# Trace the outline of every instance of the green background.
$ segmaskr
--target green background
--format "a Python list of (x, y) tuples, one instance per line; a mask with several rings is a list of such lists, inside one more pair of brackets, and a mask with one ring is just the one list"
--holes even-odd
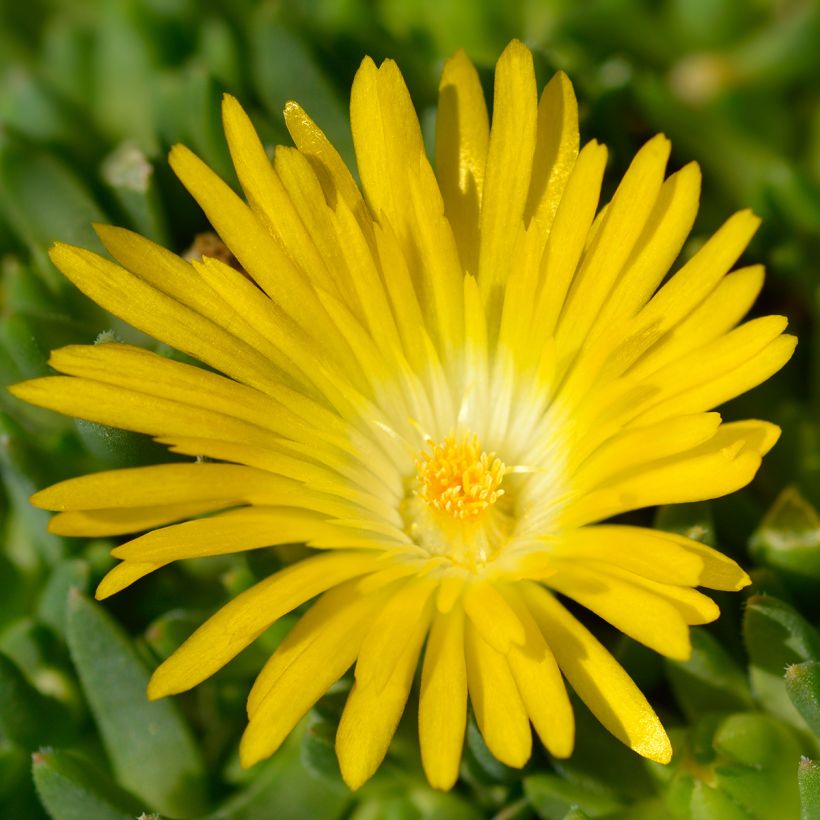
[(726, 417), (763, 417), (783, 425), (783, 438), (750, 488), (718, 502), (658, 510), (640, 518), (719, 546), (751, 570), (755, 584), (741, 595), (716, 594), (724, 615), (716, 625), (694, 630), (694, 657), (686, 664), (666, 662), (598, 622), (594, 626), (657, 707), (676, 745), (675, 761), (668, 768), (646, 763), (611, 739), (579, 705), (577, 751), (569, 761), (554, 761), (540, 750), (522, 772), (493, 760), (471, 722), (459, 786), (447, 796), (430, 790), (421, 774), (411, 704), (386, 761), (374, 780), (354, 796), (341, 784), (332, 743), (347, 684), (336, 686), (273, 759), (243, 772), (234, 751), (244, 724), (244, 698), (255, 673), (292, 621), (286, 618), (222, 672), (187, 695), (149, 705), (143, 696), (147, 675), (207, 614), (289, 557), (279, 552), (189, 562), (168, 568), (101, 606), (89, 594), (111, 563), (109, 542), (62, 538), (46, 533), (47, 516), (26, 503), (32, 491), (70, 475), (168, 458), (143, 438), (37, 411), (0, 393), (0, 817), (78, 820), (137, 817), (292, 818), (604, 818), (785, 820), (820, 817), (820, 656), (820, 516), (820, 380), (816, 317), (820, 302), (820, 4), (795, 0), (607, 0), (501, 3), (460, 0), (307, 0), (303, 2), (0, 0), (0, 385), (46, 373), (49, 348), (110, 334), (170, 353), (91, 305), (51, 267), (46, 250), (57, 239), (97, 248), (92, 221), (129, 226), (182, 253), (208, 225), (165, 165), (168, 147), (183, 141), (235, 185), (220, 125), (220, 96), (228, 90), (246, 106), (266, 143), (288, 142), (280, 111), (286, 99), (299, 100), (352, 163), (346, 106), (351, 80), (363, 55), (398, 60), (430, 140), (434, 132), (437, 84), (443, 61), (461, 46), (474, 59), (490, 99), (493, 64), (510, 38), (519, 37), (533, 49), (541, 84), (559, 67), (570, 73), (579, 99), (583, 141), (594, 137), (610, 146), (609, 191), (641, 143), (660, 130), (672, 138), (674, 169), (695, 158), (705, 171), (702, 210), (683, 256), (688, 256), (732, 211), (751, 206), (765, 221), (743, 260), (766, 263), (769, 278), (754, 313), (785, 313), (800, 339), (797, 356), (781, 374), (725, 409)]

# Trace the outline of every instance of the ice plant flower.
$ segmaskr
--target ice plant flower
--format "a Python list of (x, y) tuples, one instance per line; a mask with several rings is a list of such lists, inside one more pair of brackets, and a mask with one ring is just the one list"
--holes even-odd
[(469, 701), (489, 750), (503, 763), (521, 767), (531, 755), (532, 727), (553, 756), (570, 755), (575, 733), (565, 680), (609, 731), (641, 755), (666, 763), (672, 754), (668, 738), (648, 701), (598, 640), (561, 602), (569, 598), (662, 655), (683, 660), (691, 653), (688, 627), (718, 618), (717, 605), (694, 587), (737, 591), (749, 578), (731, 559), (686, 537), (603, 521), (628, 510), (719, 497), (747, 485), (780, 432), (766, 421), (725, 422), (711, 409), (765, 380), (788, 360), (795, 343), (780, 316), (741, 321), (762, 286), (760, 266), (731, 270), (759, 223), (749, 211), (735, 214), (663, 284), (693, 224), (699, 197), (699, 169), (691, 163), (665, 179), (670, 142), (658, 135), (638, 152), (608, 205), (597, 207), (607, 151), (593, 140), (580, 150), (576, 103), (566, 75), (555, 74), (538, 101), (532, 58), (526, 46), (512, 41), (497, 63), (491, 125), (476, 70), (461, 52), (446, 64), (440, 86), (434, 168), (428, 160), (411, 99), (395, 63), (364, 60), (352, 87), (351, 118), (361, 189), (321, 130), (295, 102), (286, 105), (285, 118), (296, 147), (278, 147), (272, 162), (236, 99), (224, 99), (224, 126), (245, 201), (185, 147), (174, 147), (169, 162), (244, 271), (212, 258), (189, 262), (124, 229), (97, 228), (113, 262), (87, 250), (57, 244), (51, 258), (70, 280), (107, 310), (208, 366), (204, 369), (122, 343), (72, 346), (52, 352), (54, 375), (16, 385), (16, 396), (63, 413), (153, 436), (186, 460), (75, 478), (35, 494), (34, 504), (57, 512), (51, 529), (66, 535), (108, 536), (148, 531), (112, 550), (121, 561), (99, 584), (102, 599), (173, 561), (297, 542), (316, 551), (237, 596), (203, 624), (152, 676), (151, 698), (186, 691), (215, 672), (282, 616), (316, 598), (265, 665), (251, 690), (240, 758), (247, 766), (272, 754), (311, 706), (355, 663), (355, 675), (335, 740), (342, 773), (353, 789), (365, 782), (382, 762), (420, 666), (419, 728), (422, 763), (432, 786), (449, 789), (457, 778)]

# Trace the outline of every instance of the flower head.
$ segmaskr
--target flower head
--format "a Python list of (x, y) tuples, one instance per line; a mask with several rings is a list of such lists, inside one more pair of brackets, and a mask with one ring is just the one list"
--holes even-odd
[(593, 140), (580, 151), (576, 107), (570, 82), (559, 72), (537, 100), (532, 58), (521, 42), (511, 42), (497, 64), (491, 126), (476, 71), (462, 52), (446, 63), (440, 89), (434, 171), (426, 155), (417, 118), (396, 64), (364, 61), (352, 86), (351, 115), (361, 190), (324, 134), (294, 102), (284, 112), (296, 148), (278, 147), (272, 163), (238, 102), (227, 96), (222, 114), (245, 202), (189, 151), (175, 147), (169, 160), (243, 270), (212, 258), (188, 262), (125, 229), (97, 229), (115, 263), (84, 249), (57, 245), (52, 260), (78, 287), (112, 313), (208, 366), (206, 370), (121, 343), (66, 347), (51, 354), (56, 375), (16, 385), (12, 392), (36, 405), (153, 436), (187, 461), (73, 478), (34, 495), (34, 504), (57, 512), (51, 529), (68, 535), (115, 535), (148, 531), (112, 551), (121, 561), (99, 584), (103, 598), (173, 561), (303, 541), (316, 552), (239, 594), (206, 622), (155, 672), (148, 693), (155, 698), (189, 689), (218, 670), (281, 616), (316, 598), (261, 671), (248, 699), (249, 724), (239, 748), (245, 765), (271, 755), (306, 712), (355, 663), (355, 677), (335, 740), (343, 776), (355, 788), (372, 775), (384, 757), (420, 665), (419, 733), (423, 766), (432, 785), (448, 789), (457, 777), (469, 701), (491, 753), (510, 766), (522, 766), (531, 755), (531, 725), (552, 755), (569, 756), (573, 746), (573, 718), (565, 680), (609, 730), (641, 755), (666, 763), (672, 754), (667, 736), (648, 702), (604, 647), (561, 603), (561, 595), (588, 608), (631, 637), (673, 659), (690, 654), (689, 627), (718, 617), (716, 604), (694, 587), (737, 591), (749, 578), (731, 559), (684, 536), (599, 522), (628, 510), (720, 496), (747, 485), (780, 431), (762, 420), (724, 424), (712, 408), (765, 380), (788, 360), (795, 345), (780, 316), (740, 323), (763, 283), (760, 266), (730, 271), (758, 225), (751, 212), (737, 213), (662, 285), (695, 220), (699, 193), (699, 170), (693, 163), (664, 179), (670, 144), (657, 136), (640, 149), (608, 205), (597, 207), (607, 151)]

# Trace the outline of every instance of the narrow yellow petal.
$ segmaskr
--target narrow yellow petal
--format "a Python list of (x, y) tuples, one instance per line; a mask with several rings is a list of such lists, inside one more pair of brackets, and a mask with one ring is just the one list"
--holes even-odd
[(747, 210), (734, 214), (721, 227), (675, 275), (670, 278), (639, 313), (635, 321), (638, 326), (656, 328), (658, 334), (657, 338), (679, 322), (713, 290), (735, 262), (743, 251), (760, 224), (760, 219)]
[(422, 673), (419, 709), (419, 734), (422, 762), (427, 779), (434, 788), (449, 790), (457, 780), (466, 725), (467, 683), (464, 637), (464, 614), (459, 606), (445, 612), (439, 611), (435, 616), (427, 643)]
[(310, 234), (299, 216), (289, 195), (273, 167), (257, 134), (248, 116), (234, 97), (225, 94), (222, 107), (223, 122), (226, 137), (235, 169), (249, 204), (268, 229), (281, 243), (290, 259), (297, 265), (304, 275), (318, 286), (332, 288), (333, 278), (327, 270)]
[(562, 520), (567, 527), (590, 523), (632, 509), (669, 503), (681, 503), (719, 497), (743, 487), (751, 481), (760, 465), (762, 456), (777, 440), (780, 429), (765, 422), (750, 422), (723, 425), (704, 443), (686, 451), (615, 474), (597, 489), (569, 503), (562, 513)]
[(160, 341), (164, 342), (246, 383), (263, 389), (277, 385), (276, 371), (269, 360), (245, 342), (230, 334), (220, 325), (208, 319), (115, 264), (89, 251), (57, 243), (50, 251), (51, 260), (82, 292), (110, 312)]
[(335, 206), (337, 197), (342, 197), (350, 209), (359, 216), (364, 213), (364, 203), (358, 188), (350, 172), (341, 157), (322, 131), (297, 103), (289, 100), (284, 109), (285, 123), (296, 146), (312, 162), (331, 208)]
[(748, 312), (761, 290), (764, 278), (764, 266), (757, 265), (737, 270), (727, 274), (709, 296), (630, 369), (630, 375), (637, 377), (655, 372), (665, 365), (680, 358), (694, 349), (708, 344), (733, 328)]
[(525, 603), (514, 585), (506, 584), (503, 589), (504, 594), (525, 629), (525, 642), (521, 645), (512, 645), (508, 657), (510, 667), (525, 706), (532, 722), (543, 744), (553, 756), (561, 758), (569, 757), (572, 752), (574, 743), (574, 718), (572, 708), (558, 666), (550, 649)]
[(555, 571), (548, 579), (549, 586), (590, 609), (619, 630), (661, 654), (676, 660), (687, 660), (692, 652), (687, 624), (675, 607), (666, 600), (641, 586), (630, 583), (609, 573), (600, 572), (586, 564), (580, 565), (556, 561)]
[(463, 50), (459, 50), (445, 65), (440, 81), (436, 125), (436, 172), (444, 201), (446, 215), (452, 227), (463, 269), (474, 276), (478, 271), (479, 219), (489, 138), (489, 125), (486, 104), (477, 71)]
[(113, 549), (113, 557), (136, 561), (166, 562), (204, 556), (225, 554), (279, 544), (308, 542), (314, 532), (322, 533), (322, 521), (318, 516), (299, 510), (285, 510), (263, 507), (247, 507), (154, 530)]
[[(336, 750), (343, 779), (351, 789), (357, 789), (372, 776), (384, 758), (407, 701), (422, 644), (426, 635), (433, 609), (431, 596), (432, 584), (410, 580), (388, 603), (373, 623), (371, 630), (363, 644), (356, 668), (356, 681), (344, 707), (336, 737)], [(394, 605), (400, 599), (405, 606)], [(391, 630), (388, 617), (394, 622)]]
[(188, 463), (184, 464), (170, 464), (105, 471), (86, 475), (60, 482), (33, 495), (30, 500), (36, 507), (58, 511), (89, 510), (107, 510), (111, 508), (143, 508), (164, 505), (185, 505), (205, 502), (224, 503), (252, 502), (258, 481), (264, 481), (266, 477), (264, 473), (243, 466), (207, 463)]
[(555, 216), (553, 226), (541, 262), (541, 283), (533, 316), (534, 326), (542, 328), (542, 338), (546, 339), (552, 335), (583, 252), (592, 221), (598, 204), (607, 155), (606, 148), (593, 141), (583, 147), (571, 172)]
[(276, 620), (322, 592), (365, 572), (373, 566), (373, 557), (359, 553), (347, 552), (320, 555), (296, 563), (256, 584), (231, 600), (196, 630), (177, 650), (156, 669), (149, 684), (148, 695), (153, 699), (187, 690), (213, 674), (246, 647)]
[(531, 756), (532, 738), (528, 716), (506, 657), (485, 641), (478, 629), (469, 620), (465, 628), (465, 649), (469, 695), (480, 731), (490, 751), (499, 761), (516, 768), (521, 768)]
[[(716, 413), (701, 413), (667, 419), (648, 425), (627, 429), (607, 441), (586, 458), (574, 474), (574, 482), (581, 486), (594, 487), (616, 475), (644, 464), (689, 450), (711, 438), (716, 433), (722, 417)], [(584, 449), (578, 448), (582, 454)]]
[(102, 579), (95, 592), (96, 600), (102, 600), (121, 591), (146, 575), (160, 568), (162, 564), (147, 562), (121, 562), (111, 569)]
[(176, 174), (203, 210), (211, 223), (242, 266), (259, 284), (272, 300), (306, 332), (332, 351), (339, 342), (318, 303), (313, 289), (269, 233), (264, 229), (248, 206), (200, 159), (185, 147), (176, 144), (169, 155), (169, 163)]
[(356, 679), (377, 692), (389, 683), (404, 648), (415, 634), (419, 625), (428, 623), (431, 613), (431, 598), (436, 582), (433, 578), (427, 577), (411, 580), (395, 593), (377, 617), (362, 645), (357, 662), (355, 673)]
[(371, 622), (371, 617), (385, 600), (387, 594), (383, 589), (379, 594), (361, 595), (354, 580), (327, 592), (308, 612), (281, 643), (257, 678), (248, 700), (249, 723), (240, 743), (240, 761), (246, 767), (274, 753), (297, 723), (332, 684), (336, 682), (352, 664)]
[[(776, 372), (791, 358), (798, 340), (789, 334), (779, 335), (785, 324), (783, 317), (763, 317), (740, 326), (703, 349), (683, 357), (653, 374), (647, 381), (655, 388), (651, 402), (644, 402), (645, 410), (636, 419), (636, 423), (650, 423), (673, 414), (699, 412), (723, 403), (755, 386)], [(692, 373), (693, 364), (700, 369)]]
[(524, 216), (525, 223), (535, 220), (546, 240), (570, 173), (578, 155), (579, 145), (578, 114), (577, 104), (571, 82), (564, 72), (558, 71), (544, 88), (538, 106), (537, 135), (533, 158), (533, 168)]
[(424, 148), (419, 122), (408, 91), (397, 65), (391, 60), (386, 60), (378, 68), (368, 56), (362, 62), (353, 81), (350, 106), (352, 132), (358, 167), (364, 192), (374, 214), (384, 213), (402, 239), (406, 212), (406, 203), (402, 198), (406, 193), (406, 175), (413, 172), (423, 160)]
[(273, 433), (234, 418), (202, 408), (197, 408), (147, 394), (127, 391), (120, 387), (80, 378), (54, 376), (31, 380), (11, 387), (10, 391), (16, 396), (35, 405), (94, 422), (150, 435), (196, 434), (208, 438), (242, 441), (263, 446), (275, 446), (276, 440)]
[(601, 308), (610, 295), (617, 279), (645, 228), (656, 204), (663, 181), (664, 172), (671, 148), (669, 141), (660, 135), (647, 142), (636, 155), (618, 187), (599, 229), (573, 281), (558, 324), (557, 341), (563, 355), (573, 356), (587, 335)]
[(513, 40), (505, 49), (496, 65), (493, 104), (493, 115), (490, 133), (480, 219), (480, 243), (478, 279), (491, 322), (496, 323), (499, 315), (503, 285), (509, 273), (510, 254), (519, 224), (523, 219), (530, 181), (537, 128), (537, 101), (535, 77), (531, 51), (519, 41)]
[(464, 608), (469, 618), (483, 639), (497, 651), (503, 654), (508, 653), (511, 643), (520, 644), (525, 643), (525, 630), (508, 603), (491, 581), (478, 580), (468, 585), (464, 597)]
[(151, 529), (219, 510), (233, 505), (229, 499), (191, 502), (184, 504), (167, 504), (145, 507), (117, 508), (94, 510), (82, 510), (59, 513), (49, 521), (49, 531), (61, 535), (75, 537), (99, 537), (125, 534)]
[(522, 592), (533, 616), (555, 656), (562, 671), (575, 691), (601, 723), (616, 737), (639, 754), (660, 763), (668, 763), (672, 755), (672, 747), (660, 722), (645, 698), (626, 673), (604, 647), (563, 607), (546, 590), (531, 584), (523, 584)]
[(746, 578), (745, 573), (730, 559), (717, 551), (686, 538), (651, 529), (618, 525), (598, 525), (562, 532), (555, 544), (545, 545), (545, 552), (533, 554), (531, 564), (537, 567), (539, 559), (549, 565), (552, 557), (576, 563), (589, 561), (611, 564), (643, 577), (662, 583), (713, 587), (711, 583), (723, 577), (732, 589)]
[(636, 313), (648, 301), (679, 254), (697, 216), (701, 184), (700, 169), (696, 163), (690, 163), (666, 179), (661, 187), (656, 203), (643, 230), (636, 243), (619, 279), (596, 322), (595, 334), (606, 334)]

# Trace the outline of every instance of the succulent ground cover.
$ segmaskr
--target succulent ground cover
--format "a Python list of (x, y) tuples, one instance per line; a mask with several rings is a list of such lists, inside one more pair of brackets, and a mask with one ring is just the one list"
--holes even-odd
[(750, 206), (765, 220), (746, 256), (767, 264), (768, 280), (755, 312), (786, 314), (801, 343), (794, 361), (776, 378), (721, 410), (726, 418), (768, 418), (783, 427), (783, 437), (750, 487), (724, 500), (641, 512), (624, 521), (689, 535), (732, 556), (751, 573), (753, 584), (741, 594), (715, 593), (723, 615), (713, 626), (695, 628), (690, 661), (666, 661), (591, 617), (583, 616), (649, 697), (671, 734), (676, 756), (668, 767), (643, 761), (609, 737), (577, 701), (577, 750), (567, 761), (554, 760), (541, 750), (522, 770), (505, 767), (489, 753), (471, 717), (459, 785), (449, 794), (431, 790), (422, 775), (411, 703), (380, 773), (354, 795), (341, 782), (332, 746), (349, 680), (328, 693), (274, 758), (243, 771), (236, 756), (248, 687), (296, 617), (288, 615), (213, 679), (183, 697), (149, 703), (144, 694), (149, 674), (218, 606), (300, 554), (298, 547), (181, 562), (102, 605), (93, 601), (93, 589), (113, 563), (110, 540), (67, 539), (47, 532), (47, 515), (27, 504), (33, 490), (81, 473), (160, 462), (169, 455), (143, 437), (44, 413), (0, 392), (0, 806), (8, 817), (98, 818), (147, 816), (236, 818), (595, 817), (622, 818), (809, 818), (820, 815), (820, 637), (816, 631), (820, 577), (820, 379), (816, 356), (817, 256), (820, 233), (820, 114), (817, 85), (820, 14), (815, 4), (593, 2), (580, 11), (570, 3), (472, 4), (414, 2), (180, 3), (2, 4), (0, 16), (0, 384), (47, 374), (50, 348), (114, 338), (177, 356), (86, 301), (51, 265), (46, 252), (55, 239), (99, 249), (92, 222), (122, 224), (182, 253), (213, 254), (214, 240), (201, 213), (169, 172), (165, 156), (172, 143), (184, 142), (235, 185), (218, 113), (224, 90), (242, 100), (266, 144), (287, 142), (280, 109), (291, 98), (307, 108), (352, 166), (346, 105), (350, 82), (363, 54), (400, 61), (432, 148), (437, 81), (443, 60), (462, 46), (476, 62), (489, 93), (492, 66), (509, 38), (522, 37), (534, 50), (541, 85), (559, 67), (572, 76), (581, 103), (581, 132), (611, 146), (613, 182), (642, 143), (661, 130), (674, 142), (673, 167), (695, 158), (704, 168), (705, 186), (699, 220), (683, 254), (688, 258), (731, 211)]

